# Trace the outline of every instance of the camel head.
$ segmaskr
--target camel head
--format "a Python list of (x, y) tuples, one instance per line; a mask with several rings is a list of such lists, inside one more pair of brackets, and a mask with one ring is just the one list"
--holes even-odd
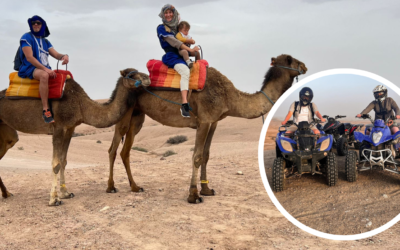
[(294, 78), (301, 74), (305, 74), (307, 72), (307, 68), (304, 63), (296, 59), (289, 55), (283, 54), (279, 56), (271, 58), (271, 67), (265, 75), (265, 79), (263, 83), (262, 89), (268, 85), (266, 84), (273, 84), (273, 89), (279, 93), (279, 96), (283, 94), (285, 91), (291, 87), (293, 82)]
[(148, 75), (144, 73), (142, 73), (137, 70), (133, 68), (128, 68), (124, 70), (119, 71), (121, 72), (120, 73), (123, 78), (123, 84), (126, 88), (131, 89), (135, 89), (142, 85), (145, 86), (149, 86), (150, 84), (150, 79)]

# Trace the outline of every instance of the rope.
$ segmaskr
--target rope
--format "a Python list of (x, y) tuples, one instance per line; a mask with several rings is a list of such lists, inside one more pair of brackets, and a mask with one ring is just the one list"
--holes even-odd
[[(265, 95), (268, 100), (272, 103), (273, 106), (274, 104), (274, 103), (268, 96), (265, 92), (261, 90), (260, 92)], [(264, 113), (262, 116), (262, 121), (264, 125), (264, 119), (265, 121), (264, 117)]]
[[(174, 104), (182, 106), (181, 105), (183, 104), (176, 102), (172, 101), (167, 99), (165, 99), (152, 92), (146, 88), (143, 89), (150, 94), (151, 94), (156, 97), (161, 99), (161, 100)], [(189, 104), (189, 101), (188, 103), (190, 112), (191, 110), (192, 112), (192, 109)]]

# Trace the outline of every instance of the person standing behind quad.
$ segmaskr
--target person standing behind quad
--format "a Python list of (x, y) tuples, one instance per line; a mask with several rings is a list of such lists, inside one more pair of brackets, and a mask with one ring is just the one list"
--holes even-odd
[[(374, 88), (373, 92), (375, 100), (370, 103), (361, 113), (356, 116), (360, 118), (363, 114), (367, 114), (373, 109), (375, 112), (375, 120), (380, 119), (385, 121), (392, 115), (396, 114), (396, 119), (400, 119), (400, 110), (398, 106), (395, 101), (391, 98), (387, 96), (387, 89), (384, 85), (379, 85)], [(393, 123), (389, 125), (392, 134), (393, 134), (400, 130)], [(368, 135), (370, 132), (369, 128), (366, 133)]]
[(187, 96), (189, 87), (189, 83), (190, 71), (184, 59), (179, 55), (179, 49), (183, 49), (193, 53), (200, 50), (197, 46), (192, 49), (188, 47), (180, 41), (175, 38), (175, 34), (177, 33), (177, 26), (178, 26), (180, 17), (178, 12), (175, 7), (169, 4), (162, 7), (159, 17), (162, 18), (163, 23), (157, 27), (157, 35), (159, 39), (162, 48), (166, 54), (162, 58), (162, 62), (170, 68), (172, 68), (176, 71), (181, 75), (180, 87), (181, 91), (182, 101), (181, 113), (183, 117), (190, 118), (189, 107), (187, 100)]
[[(311, 102), (313, 98), (313, 91), (308, 87), (304, 87), (299, 93), (299, 97), (300, 101), (292, 103), (290, 107), (289, 111), (285, 119), (282, 123), (282, 125), (285, 125), (289, 119), (293, 116), (293, 123), (298, 124), (303, 121), (307, 121), (309, 123), (313, 122), (314, 114), (323, 122), (327, 121), (323, 117), (318, 110), (316, 104)], [(287, 129), (286, 133), (294, 133), (297, 129), (297, 125), (292, 125)], [(315, 125), (311, 128), (314, 134), (320, 134), (320, 132)]]
[(56, 73), (51, 68), (48, 61), (48, 56), (49, 54), (57, 60), (63, 60), (62, 64), (68, 64), (69, 60), (68, 55), (64, 55), (59, 53), (55, 50), (50, 42), (46, 39), (50, 34), (47, 24), (41, 17), (35, 15), (27, 20), (31, 31), (26, 33), (21, 37), (20, 41), (19, 56), (22, 63), (19, 68), (18, 72), (18, 76), (22, 78), (36, 79), (40, 81), (39, 90), (43, 107), (43, 118), (46, 123), (53, 123), (54, 120), (48, 106), (48, 83), (49, 77), (56, 78)]

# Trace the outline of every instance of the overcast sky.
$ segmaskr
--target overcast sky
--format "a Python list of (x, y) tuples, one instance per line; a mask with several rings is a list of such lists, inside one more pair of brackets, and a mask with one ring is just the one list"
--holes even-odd
[[(189, 22), (192, 26), (190, 33), (204, 51), (204, 55), (208, 62), (231, 80), (238, 89), (248, 92), (254, 92), (260, 89), (263, 77), (270, 64), (270, 58), (283, 54), (289, 54), (305, 63), (309, 70), (306, 75), (333, 68), (353, 68), (365, 70), (379, 75), (400, 86), (398, 74), (399, 69), (400, 41), (399, 29), (400, 7), (399, 1), (354, 0), (350, 1), (305, 0), (291, 1), (187, 1), (180, 0), (171, 2), (181, 14), (181, 19)], [(147, 73), (146, 62), (151, 59), (161, 59), (164, 52), (160, 47), (156, 34), (156, 26), (162, 22), (158, 16), (162, 6), (168, 2), (163, 1), (131, 0), (113, 0), (63, 1), (38, 0), (34, 1), (3, 1), (0, 25), (0, 76), (3, 80), (1, 85), (2, 89), (8, 87), (8, 74), (13, 71), (13, 61), (21, 36), (29, 30), (27, 19), (34, 15), (40, 15), (48, 24), (51, 34), (48, 38), (58, 52), (70, 54), (69, 68), (76, 79), (93, 99), (101, 99), (109, 97), (119, 76), (119, 70), (132, 67)], [(51, 65), (55, 67), (56, 61), (51, 59)]]

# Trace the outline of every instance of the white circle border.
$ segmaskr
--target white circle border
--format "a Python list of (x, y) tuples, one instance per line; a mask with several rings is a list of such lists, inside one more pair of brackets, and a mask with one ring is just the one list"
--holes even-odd
[(293, 84), (277, 101), (270, 111), (267, 116), (260, 135), (258, 151), (258, 155), (259, 167), (262, 181), (267, 192), (271, 200), (278, 210), (292, 223), (299, 228), (313, 235), (323, 238), (333, 240), (357, 240), (371, 237), (384, 231), (392, 226), (400, 220), (400, 214), (399, 214), (387, 223), (378, 228), (364, 233), (352, 235), (338, 235), (325, 233), (311, 228), (301, 223), (286, 211), (276, 198), (268, 182), (264, 166), (264, 142), (267, 130), (268, 127), (272, 119), (278, 108), (288, 96), (297, 90), (302, 86), (316, 79), (327, 76), (339, 74), (349, 74), (367, 77), (377, 81), (389, 87), (399, 95), (400, 95), (400, 88), (398, 87), (388, 80), (375, 74), (365, 71), (356, 69), (344, 68), (334, 69), (319, 72), (307, 77), (296, 84)]

